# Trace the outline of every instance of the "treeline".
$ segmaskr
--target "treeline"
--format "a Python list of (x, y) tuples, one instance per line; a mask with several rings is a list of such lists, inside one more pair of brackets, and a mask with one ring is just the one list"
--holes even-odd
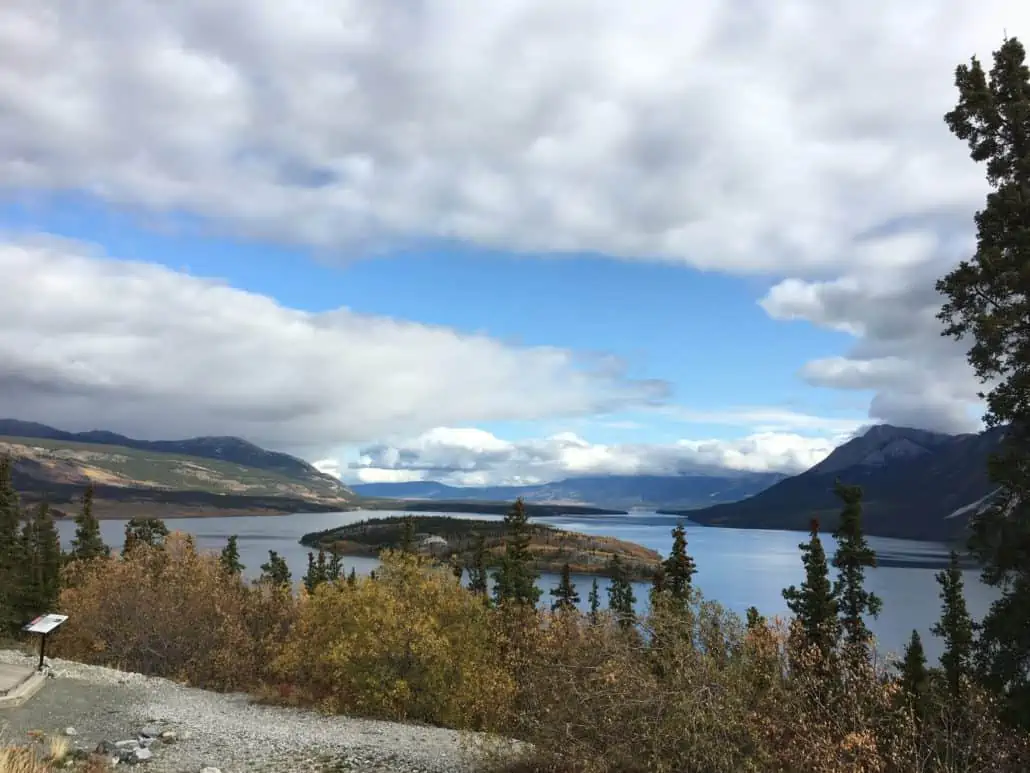
[[(384, 553), (381, 567), (368, 578), (346, 573), (339, 556), (311, 552), (304, 580), (297, 587), (283, 558), (272, 550), (258, 580), (245, 582), (235, 536), (218, 555), (199, 553), (189, 535), (173, 534), (157, 519), (131, 521), (118, 554), (104, 545), (86, 492), (71, 553), (63, 556), (43, 507), (3, 534), (0, 551), (23, 558), (19, 593), (5, 598), (5, 615), (17, 625), (54, 605), (71, 618), (54, 641), (55, 655), (176, 679), (210, 689), (247, 690), (264, 700), (386, 719), (418, 721), (487, 732), (532, 743), (533, 755), (513, 761), (507, 746), (488, 762), (498, 770), (545, 771), (1022, 771), (1030, 764), (1030, 746), (1025, 732), (1006, 720), (1003, 703), (982, 685), (975, 667), (973, 625), (965, 609), (958, 563), (940, 574), (942, 614), (935, 632), (945, 643), (940, 669), (928, 667), (916, 633), (901, 664), (879, 664), (865, 619), (878, 613), (879, 601), (864, 588), (864, 572), (876, 562), (862, 532), (860, 489), (841, 485), (837, 490), (843, 506), (834, 556), (824, 553), (816, 523), (802, 547), (805, 581), (783, 591), (794, 619), (767, 621), (752, 607), (744, 621), (699, 594), (684, 527), (674, 528), (672, 547), (650, 585), (648, 613), (637, 616), (632, 583), (615, 573), (604, 604), (595, 579), (588, 593), (589, 611), (579, 612), (580, 593), (567, 567), (545, 606), (528, 550), (531, 529), (523, 503), (517, 500), (505, 518), (504, 554), (491, 575), (473, 558), (467, 567), (441, 564), (416, 553), (411, 520), (400, 550)], [(0, 500), (7, 525), (20, 513), (16, 496), (0, 474)], [(29, 607), (30, 588), (49, 587), (50, 597), (37, 596)]]

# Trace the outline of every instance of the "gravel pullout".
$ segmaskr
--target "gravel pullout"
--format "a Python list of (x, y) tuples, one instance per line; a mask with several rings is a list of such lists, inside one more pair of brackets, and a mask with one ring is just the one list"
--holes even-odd
[[(25, 706), (0, 712), (0, 741), (23, 741), (31, 729), (53, 734), (70, 727), (76, 731), (69, 739), (75, 747), (92, 750), (102, 741), (115, 742), (133, 738), (146, 725), (177, 734), (174, 742), (155, 744), (153, 758), (139, 767), (152, 773), (197, 773), (209, 766), (226, 773), (432, 773), (474, 773), (476, 769), (462, 745), (462, 734), (445, 729), (342, 717), (328, 717), (312, 712), (252, 704), (247, 695), (215, 693), (182, 686), (167, 680), (56, 659), (51, 661), (52, 678)], [(0, 662), (34, 664), (33, 659), (14, 651), (0, 651)]]

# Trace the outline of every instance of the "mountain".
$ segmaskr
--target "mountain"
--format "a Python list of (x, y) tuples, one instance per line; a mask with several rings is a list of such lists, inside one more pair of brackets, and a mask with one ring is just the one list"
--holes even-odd
[(987, 478), (987, 458), (1000, 442), (1004, 429), (999, 427), (980, 434), (950, 435), (888, 425), (878, 425), (834, 450), (824, 461), (803, 473), (786, 479), (744, 500), (683, 513), (691, 520), (701, 524), (749, 528), (807, 530), (812, 518), (818, 518), (826, 531), (835, 528), (841, 505), (833, 493), (834, 480), (862, 486), (864, 495), (863, 525), (868, 534), (925, 540), (948, 541), (961, 537), (969, 513), (996, 489)]
[(429, 481), (359, 484), (351, 487), (361, 496), (403, 499), (466, 501), (473, 500), (512, 501), (519, 496), (532, 503), (589, 505), (622, 509), (672, 507), (688, 509), (704, 507), (715, 502), (727, 502), (743, 499), (767, 488), (786, 477), (778, 473), (752, 473), (718, 470), (710, 473), (675, 476), (598, 476), (576, 477), (546, 484), (515, 486), (459, 487)]
[(236, 437), (203, 437), (177, 441), (143, 441), (100, 430), (78, 433), (65, 432), (45, 425), (0, 419), (0, 455), (10, 456), (14, 462), (14, 483), (29, 501), (45, 496), (53, 503), (69, 502), (79, 497), (87, 482), (95, 484), (99, 513), (110, 502), (172, 506), (192, 512), (199, 508), (290, 512), (306, 509), (330, 510), (349, 509), (358, 499), (357, 495), (333, 477), (319, 471), (306, 462), (283, 453), (268, 451)]

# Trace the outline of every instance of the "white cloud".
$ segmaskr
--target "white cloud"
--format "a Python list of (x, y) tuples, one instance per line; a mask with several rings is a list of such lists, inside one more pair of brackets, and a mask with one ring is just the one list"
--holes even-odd
[(441, 237), (510, 249), (576, 251), (685, 261), (708, 269), (805, 275), (848, 267), (898, 266), (924, 260), (936, 237), (912, 226), (886, 236), (882, 231), (905, 219), (957, 216), (965, 227), (983, 192), (982, 177), (940, 118), (953, 103), (951, 73), (973, 52), (988, 54), (1005, 29), (1017, 35), (1030, 24), (1030, 9), (1003, 0), (817, 1), (702, 0), (688, 6), (668, 0), (629, 4), (612, 0), (380, 3), (351, 0), (124, 0), (85, 4), (48, 0), (7, 0), (0, 9), (0, 184), (22, 190), (80, 190), (114, 203), (156, 211), (197, 214), (235, 232), (333, 249)]
[(834, 435), (851, 433), (868, 423), (865, 419), (819, 416), (780, 408), (760, 407), (748, 407), (717, 411), (710, 410), (704, 411), (691, 409), (678, 405), (660, 405), (648, 410), (661, 415), (682, 422), (694, 424), (706, 424), (749, 428), (752, 432), (762, 434), (777, 434), (803, 432), (809, 433), (813, 432)]
[[(104, 428), (144, 437), (181, 437), (198, 434), (236, 434), (280, 448), (317, 450), (420, 430), (446, 423), (590, 414), (664, 396), (663, 383), (627, 380), (606, 364), (603, 374), (584, 366), (571, 351), (546, 347), (520, 348), (443, 328), (357, 314), (344, 309), (314, 314), (283, 307), (267, 297), (149, 264), (117, 261), (89, 255), (81, 244), (53, 241), (45, 243), (0, 243), (0, 400), (4, 415), (43, 421), (68, 429)], [(489, 442), (470, 430), (460, 437), (467, 446), (490, 452)]]
[(965, 360), (965, 345), (941, 336), (942, 324), (935, 318), (941, 302), (927, 268), (902, 270), (822, 282), (784, 281), (772, 288), (760, 303), (773, 318), (785, 320), (806, 320), (822, 327), (846, 331), (858, 337), (849, 355), (813, 360), (804, 366), (800, 375), (814, 385), (875, 393), (870, 408), (870, 418), (889, 423), (948, 432), (976, 431), (981, 428), (977, 381)]
[[(560, 433), (544, 438), (521, 441), (505, 441), (481, 430), (440, 427), (409, 439), (364, 447), (342, 475), (345, 482), (387, 482), (415, 480), (432, 480), (458, 485), (496, 485), (541, 483), (579, 475), (628, 475), (643, 474), (666, 475), (705, 471), (719, 468), (742, 471), (798, 473), (821, 461), (850, 435), (841, 434), (830, 437), (816, 437), (780, 432), (761, 432), (730, 440), (683, 440), (667, 444), (595, 444), (571, 432)], [(336, 461), (337, 469), (345, 465)]]

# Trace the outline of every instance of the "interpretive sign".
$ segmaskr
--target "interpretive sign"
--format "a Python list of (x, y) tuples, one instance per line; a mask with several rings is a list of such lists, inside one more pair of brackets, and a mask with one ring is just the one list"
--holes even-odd
[(40, 645), (40, 650), (38, 670), (42, 670), (44, 665), (47, 636), (68, 620), (68, 615), (52, 614), (45, 614), (36, 618), (24, 626), (23, 630), (30, 633), (41, 634)]

